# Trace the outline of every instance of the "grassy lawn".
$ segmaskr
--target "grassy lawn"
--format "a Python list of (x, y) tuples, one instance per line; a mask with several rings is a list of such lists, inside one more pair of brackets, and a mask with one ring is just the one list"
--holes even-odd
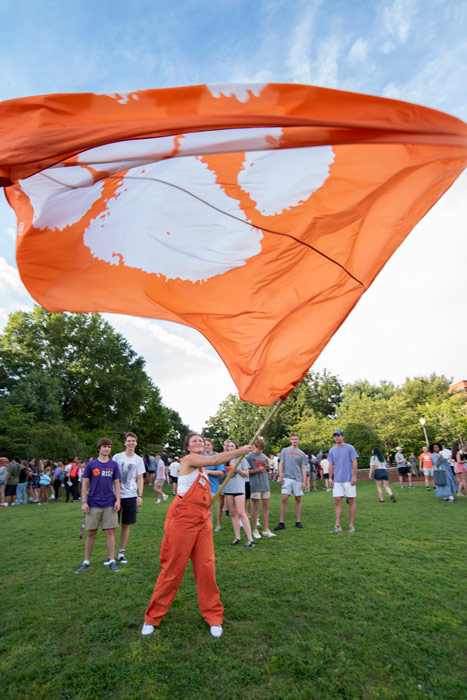
[[(341, 698), (358, 699), (466, 698), (466, 618), (465, 609), (467, 497), (453, 504), (439, 501), (422, 487), (409, 491), (393, 486), (398, 503), (379, 504), (374, 484), (359, 483), (356, 534), (347, 533), (348, 513), (344, 507), (344, 533), (333, 535), (328, 532), (334, 523), (332, 495), (322, 491), (303, 495), (303, 530), (294, 529), (294, 506), (290, 500), (285, 529), (272, 540), (261, 539), (253, 550), (228, 546), (233, 537), (230, 519), (224, 519), (222, 532), (215, 534), (218, 582), (225, 609), (224, 636), (213, 640), (199, 613), (193, 576), (189, 567), (171, 610), (154, 634), (144, 639), (140, 634), (143, 618), (159, 569), (158, 558), (164, 518), (169, 502), (157, 506), (149, 486), (127, 549), (130, 564), (114, 575), (101, 565), (106, 556), (104, 535), (99, 531), (90, 569), (80, 576), (73, 573), (83, 558), (85, 544), (78, 537), (81, 521), (80, 505), (59, 502), (40, 507), (31, 505), (1, 510), (1, 596), (0, 687), (2, 699), (86, 700), (107, 698), (130, 700), (186, 699), (311, 700)], [(280, 492), (277, 484), (273, 484), (271, 529), (278, 521)]]

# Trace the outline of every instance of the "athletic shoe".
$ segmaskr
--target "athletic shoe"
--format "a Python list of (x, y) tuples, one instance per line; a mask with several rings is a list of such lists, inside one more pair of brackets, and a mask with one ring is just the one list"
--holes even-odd
[(118, 556), (118, 563), (125, 564), (129, 563), (125, 556), (124, 553), (119, 553)]
[(277, 536), (274, 534), (269, 530), (267, 530), (262, 532), (262, 535), (265, 537), (271, 538)]
[(426, 487), (426, 490), (429, 491), (430, 491), (430, 487)]
[(350, 533), (354, 533), (355, 531), (355, 527), (352, 525), (350, 525), (348, 529), (349, 534)]
[(338, 533), (342, 532), (342, 528), (339, 526), (335, 525), (331, 531), (328, 532), (333, 533)]
[(110, 562), (110, 558), (109, 557), (103, 562), (103, 566), (109, 566)]
[(161, 502), (161, 499), (159, 499), (161, 498), (157, 499), (155, 503), (158, 504), (162, 503)]
[(236, 538), (231, 542), (231, 546), (234, 546), (239, 544), (241, 540), (237, 538)]
[(301, 522), (296, 522), (295, 527), (299, 529), (304, 529), (304, 527)]
[(210, 633), (214, 638), (218, 638), (222, 636), (223, 631), (222, 626), (218, 625), (215, 625), (210, 627)]
[(331, 490), (331, 488), (326, 488), (325, 490), (328, 492), (332, 491)]
[(393, 503), (396, 503), (396, 499), (394, 495), (391, 495), (390, 498)]
[(168, 497), (166, 494), (163, 494), (162, 499), (163, 497), (163, 501), (166, 501)]
[(261, 526), (261, 523), (259, 519), (258, 519), (256, 523), (256, 526), (259, 527)]
[(285, 524), (283, 522), (279, 522), (279, 523), (274, 529), (274, 531), (278, 531), (286, 529), (285, 528)]
[(81, 573), (84, 571), (88, 568), (89, 568), (90, 564), (84, 562), (76, 569), (75, 573)]
[(120, 571), (120, 569), (116, 562), (114, 561), (110, 562), (109, 563), (109, 569), (114, 572)]
[(451, 496), (447, 499), (451, 502), (455, 502), (457, 500), (453, 497), (455, 496)]
[(218, 532), (222, 530), (220, 529), (222, 529), (220, 525), (218, 525), (214, 530), (214, 532)]
[(145, 636), (152, 634), (154, 632), (155, 628), (153, 625), (146, 623), (144, 623), (141, 632), (141, 634)]
[(415, 487), (415, 485), (410, 485), (409, 488), (414, 489)]
[(379, 499), (380, 504), (381, 503), (384, 503), (384, 499)]
[(403, 486), (401, 486), (401, 489), (403, 490), (406, 488)]
[(252, 534), (254, 539), (260, 539), (261, 537), (261, 536), (258, 531), (259, 530), (253, 530)]
[(250, 548), (255, 547), (253, 540), (248, 540), (246, 544), (245, 545), (246, 548)]

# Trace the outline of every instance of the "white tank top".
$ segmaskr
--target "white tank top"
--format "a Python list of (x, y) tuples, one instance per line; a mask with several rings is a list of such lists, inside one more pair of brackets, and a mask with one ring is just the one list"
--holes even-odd
[(199, 475), (199, 469), (194, 469), (191, 473), (181, 476), (180, 475), (178, 479), (177, 490), (177, 495), (182, 496), (188, 491), (195, 481)]

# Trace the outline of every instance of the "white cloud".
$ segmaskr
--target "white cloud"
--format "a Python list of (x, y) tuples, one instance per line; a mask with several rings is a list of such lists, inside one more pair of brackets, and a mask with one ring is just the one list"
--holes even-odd
[(17, 269), (9, 264), (4, 257), (0, 257), (0, 289), (9, 290), (16, 292), (24, 292), (25, 290), (24, 286), (21, 280)]
[(353, 44), (349, 51), (348, 56), (349, 61), (353, 64), (363, 62), (367, 59), (368, 53), (368, 42), (362, 38), (358, 38)]
[(315, 8), (310, 8), (304, 15), (299, 22), (291, 39), (290, 45), (289, 56), (287, 62), (293, 82), (309, 83), (313, 83), (313, 77), (311, 67), (311, 60), (310, 56), (311, 50), (311, 40), (315, 14)]
[(406, 42), (409, 36), (413, 19), (417, 11), (417, 3), (413, 0), (394, 0), (393, 4), (383, 9), (383, 21), (386, 32), (400, 42)]

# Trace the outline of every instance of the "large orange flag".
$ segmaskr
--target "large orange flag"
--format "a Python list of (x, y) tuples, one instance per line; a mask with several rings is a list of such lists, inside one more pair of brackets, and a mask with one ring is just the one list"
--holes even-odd
[(119, 94), (66, 94), (24, 98), (0, 103), (0, 181), (17, 216), (17, 261), (22, 280), (34, 298), (48, 310), (116, 312), (176, 321), (198, 329), (216, 348), (229, 370), (243, 399), (264, 405), (288, 394), (299, 382), (372, 281), (413, 227), (454, 181), (467, 165), (467, 125), (454, 117), (416, 105), (374, 97), (300, 85), (268, 84), (197, 86)]

